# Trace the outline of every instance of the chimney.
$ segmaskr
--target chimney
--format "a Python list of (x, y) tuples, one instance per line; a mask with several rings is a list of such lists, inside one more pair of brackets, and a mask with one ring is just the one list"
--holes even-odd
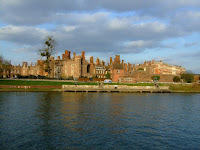
[(100, 63), (100, 61), (98, 57), (96, 60), (96, 65), (99, 65)]
[(62, 54), (62, 60), (64, 60), (65, 56), (65, 54)]
[(82, 51), (82, 55), (81, 56), (84, 61), (85, 59), (85, 53), (86, 52)]
[(75, 60), (76, 53), (73, 53), (73, 57)]
[(58, 56), (57, 59), (60, 60), (60, 56)]
[(110, 57), (110, 66), (112, 63), (112, 57)]
[(91, 56), (90, 59), (90, 63), (93, 63), (93, 56)]
[(131, 67), (131, 63), (128, 63), (128, 68), (130, 71)]
[(154, 64), (154, 62), (156, 61), (152, 60), (152, 64)]
[(115, 58), (116, 63), (120, 63), (120, 55), (116, 55), (116, 60)]
[(69, 57), (70, 53), (68, 50), (65, 50), (65, 54), (62, 54), (62, 57), (63, 61), (66, 57), (66, 59), (70, 59), (70, 55)]
[(149, 65), (151, 65), (151, 61), (149, 61)]
[(68, 59), (71, 59), (71, 51), (68, 51)]
[(23, 61), (22, 66), (26, 66), (27, 67), (28, 66), (28, 62), (24, 62)]
[(102, 59), (102, 65), (105, 66), (105, 63)]

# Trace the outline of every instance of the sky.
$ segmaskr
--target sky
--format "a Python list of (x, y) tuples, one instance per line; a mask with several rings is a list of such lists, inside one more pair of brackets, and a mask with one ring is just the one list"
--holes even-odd
[(114, 57), (118, 54), (126, 63), (139, 64), (144, 62), (153, 60), (157, 61), (161, 60), (169, 64), (182, 66), (188, 71), (200, 74), (200, 0), (55, 0), (0, 0), (0, 53), (5, 59), (10, 60), (13, 65), (21, 64), (25, 61), (31, 63), (41, 58), (38, 51), (43, 47), (44, 39), (47, 35), (52, 35), (57, 42), (55, 57), (60, 56), (67, 50), (74, 52), (80, 56), (81, 51), (85, 51), (87, 60), (91, 56), (97, 57), (107, 62), (109, 61), (109, 57)]

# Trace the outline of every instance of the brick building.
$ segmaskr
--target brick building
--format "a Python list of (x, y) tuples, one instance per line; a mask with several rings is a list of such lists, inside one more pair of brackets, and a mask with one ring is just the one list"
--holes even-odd
[[(83, 53), (80, 55), (76, 55), (75, 52), (72, 59), (71, 56), (71, 52), (67, 50), (66, 49), (65, 54), (62, 54), (62, 58), (61, 60), (59, 55), (57, 59), (55, 59), (52, 56), (50, 59), (50, 64), (51, 72), (50, 77), (53, 78), (62, 78), (64, 79), (69, 77), (78, 78), (84, 76), (88, 77), (90, 73), (88, 72), (87, 68), (89, 63), (85, 60), (85, 52), (81, 52)], [(49, 73), (45, 72), (45, 64), (44, 60), (37, 60), (37, 64), (36, 62), (34, 66), (32, 63), (29, 67), (28, 62), (24, 62), (23, 61), (22, 66), (12, 66), (10, 69), (9, 74), (7, 70), (4, 70), (4, 72), (7, 71), (4, 76), (5, 78), (8, 73), (10, 77), (14, 77), (19, 74), (23, 76), (28, 76), (32, 75), (37, 76), (47, 76), (48, 74)]]
[(123, 59), (121, 63), (120, 59), (120, 55), (116, 55), (113, 62), (112, 57), (110, 57), (110, 61), (109, 70), (110, 75), (113, 82), (117, 82), (119, 81), (119, 77), (121, 77), (125, 76), (125, 71), (127, 70), (125, 66)]
[[(89, 63), (85, 58), (85, 53), (83, 50), (80, 56), (75, 54), (77, 53), (73, 53), (73, 57), (71, 57), (71, 51), (65, 50), (64, 55), (63, 53), (61, 59), (59, 55), (55, 60), (53, 56), (50, 59), (50, 64), (51, 72), (50, 77), (60, 79), (60, 78), (65, 79), (72, 78), (76, 79), (82, 77), (86, 78), (96, 77), (104, 80), (109, 73), (111, 78), (113, 82), (129, 83), (142, 82), (152, 82), (152, 76), (156, 75), (160, 76), (160, 82), (172, 82), (174, 76), (180, 76), (180, 74), (185, 72), (185, 69), (180, 66), (172, 65), (167, 64), (161, 61), (146, 61), (142, 64), (136, 64), (124, 63), (124, 60), (120, 61), (120, 55), (116, 55), (114, 59), (110, 56), (110, 62), (106, 66), (104, 61), (97, 58), (95, 62), (93, 57), (94, 56), (90, 57)], [(2, 69), (1, 73), (4, 78), (9, 77), (14, 77), (18, 74), (24, 76), (28, 76), (32, 75), (37, 76), (46, 76), (49, 74), (45, 70), (45, 60), (37, 60), (37, 63), (29, 65), (27, 62), (23, 62), (21, 66), (7, 66), (7, 69)]]
[(181, 76), (179, 75), (185, 72), (185, 68), (180, 67), (182, 66), (170, 65), (161, 61), (156, 61), (152, 60), (147, 62), (146, 61), (142, 64), (132, 65), (128, 65), (125, 76), (120, 76), (119, 81), (119, 82), (123, 83), (127, 83), (146, 82), (152, 82), (152, 76), (159, 76), (160, 78), (159, 82), (173, 82), (173, 78), (176, 76)]

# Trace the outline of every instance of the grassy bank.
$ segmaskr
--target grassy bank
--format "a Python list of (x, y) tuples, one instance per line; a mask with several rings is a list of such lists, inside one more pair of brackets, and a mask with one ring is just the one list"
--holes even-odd
[[(42, 86), (53, 86), (70, 85), (75, 85), (75, 83), (75, 82), (56, 81), (47, 81), (29, 80), (0, 80), (0, 85), (15, 85), (20, 86), (18, 85), (25, 86), (35, 86), (33, 85)], [(169, 86), (170, 91), (175, 92), (200, 92), (200, 84), (164, 84), (159, 83), (160, 86)], [(19, 89), (15, 88), (9, 89), (5, 89), (1, 88), (0, 91), (52, 91), (59, 90), (54, 88), (56, 87), (51, 87), (54, 89), (49, 88), (45, 89), (41, 87), (36, 88), (34, 87), (36, 89), (31, 88), (27, 89)], [(120, 85), (137, 86), (154, 86), (154, 83), (141, 83), (129, 84), (111, 83), (104, 83), (104, 85)], [(88, 82), (77, 82), (76, 84), (79, 85), (98, 85), (98, 83)]]
[[(75, 85), (75, 82), (53, 81), (45, 81), (29, 80), (0, 80), (0, 85), (42, 85), (40, 86), (45, 85), (49, 85), (56, 86), (61, 85), (59, 86), (64, 85)], [(113, 83), (104, 83), (104, 85), (120, 85), (137, 86), (154, 86), (154, 83), (141, 83), (129, 84)], [(78, 86), (79, 85), (98, 85), (98, 83), (90, 82), (76, 82)], [(164, 85), (160, 83), (159, 85), (161, 86)]]
[[(35, 81), (31, 80), (0, 80), (0, 85), (42, 85), (40, 86), (45, 85), (49, 85), (56, 86), (61, 85), (59, 86), (64, 85), (75, 85), (75, 82), (69, 82), (53, 81), (41, 81), (33, 80)], [(83, 83), (79, 82), (76, 84), (81, 85), (97, 85), (97, 83)]]
[(173, 92), (200, 92), (200, 84), (188, 84), (190, 85), (186, 84), (172, 84), (170, 85), (169, 86), (170, 90)]

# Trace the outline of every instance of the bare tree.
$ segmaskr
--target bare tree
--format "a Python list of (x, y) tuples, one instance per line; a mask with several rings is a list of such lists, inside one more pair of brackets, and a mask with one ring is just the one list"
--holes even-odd
[(49, 73), (48, 74), (49, 79), (50, 77), (52, 68), (51, 67), (50, 63), (50, 59), (55, 53), (56, 42), (53, 37), (54, 36), (49, 35), (45, 37), (44, 44), (44, 48), (39, 50), (41, 56), (44, 57), (45, 57), (45, 72)]
[(0, 78), (3, 78), (3, 72), (5, 69), (5, 72), (9, 72), (8, 76), (10, 76), (11, 69), (12, 65), (11, 65), (10, 61), (9, 61), (5, 59), (4, 58), (1, 54), (0, 57)]

